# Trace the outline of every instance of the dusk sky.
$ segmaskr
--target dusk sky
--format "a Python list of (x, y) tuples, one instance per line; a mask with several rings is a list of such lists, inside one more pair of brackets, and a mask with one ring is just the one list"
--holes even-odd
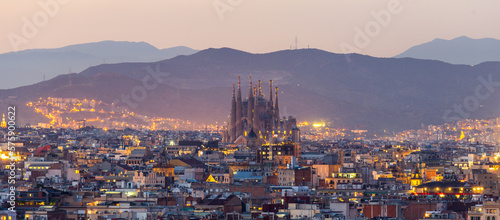
[[(40, 0), (36, 1), (0, 1), (0, 53), (35, 48), (54, 48), (74, 44), (111, 40), (122, 41), (142, 41), (147, 42), (161, 49), (176, 46), (186, 46), (197, 49), (229, 47), (255, 53), (262, 53), (287, 49), (298, 39), (298, 48), (315, 48), (338, 53), (343, 52), (340, 45), (347, 45), (359, 53), (382, 57), (394, 56), (413, 46), (430, 41), (436, 38), (451, 39), (461, 36), (467, 36), (471, 38), (493, 38), (500, 39), (500, 1), (495, 0), (483, 1), (443, 0), (444, 1), (412, 0), (391, 1), (387, 0), (321, 0), (315, 1), (293, 0), (190, 0), (152, 1), (108, 0), (104, 1), (90, 0), (81, 1), (73, 0)], [(358, 27), (369, 39), (362, 44), (356, 43)], [(40, 6), (47, 3), (57, 3), (44, 7)], [(367, 26), (371, 33), (366, 34)], [(380, 15), (378, 22), (375, 15)]]

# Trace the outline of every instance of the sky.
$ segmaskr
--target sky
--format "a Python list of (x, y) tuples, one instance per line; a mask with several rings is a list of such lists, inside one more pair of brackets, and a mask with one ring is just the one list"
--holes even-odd
[(336, 53), (353, 52), (380, 57), (391, 57), (403, 52), (413, 46), (427, 42), (436, 38), (451, 39), (462, 36), (473, 38), (493, 38), (500, 39), (500, 0), (473, 1), (457, 0), (272, 0), (153, 0), (145, 1), (123, 0), (34, 0), (18, 1), (0, 0), (0, 53), (37, 48), (55, 48), (75, 44), (107, 40), (126, 41), (143, 41), (151, 44), (160, 49), (178, 46), (185, 46), (197, 49), (228, 47), (255, 53), (263, 53), (293, 48), (316, 48)]

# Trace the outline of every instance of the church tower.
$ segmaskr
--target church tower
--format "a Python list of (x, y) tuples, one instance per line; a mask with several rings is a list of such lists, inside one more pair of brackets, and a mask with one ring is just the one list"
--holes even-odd
[(229, 134), (230, 136), (229, 140), (230, 142), (234, 142), (236, 139), (236, 110), (235, 91), (235, 86), (236, 85), (232, 84), (233, 88), (232, 93), (231, 110), (230, 117)]
[(414, 171), (411, 175), (410, 183), (411, 187), (415, 187), (422, 184), (423, 180), (422, 176), (420, 172), (421, 168), (421, 158), (419, 154), (419, 163), (415, 170)]
[(253, 118), (254, 102), (254, 98), (253, 94), (254, 92), (252, 86), (253, 88), (252, 81), (252, 76), (249, 76), (250, 80), (249, 85), (248, 99), (247, 112), (246, 119), (247, 117), (247, 129), (249, 133), (251, 129), (251, 128), (253, 124)]
[(239, 77), (238, 75), (238, 90), (236, 102), (236, 124), (235, 122), (236, 130), (236, 135), (235, 139), (242, 135), (243, 134), (242, 117), (242, 111), (243, 113), (242, 106), (241, 87), (240, 75)]
[(258, 80), (258, 96), (262, 96), (261, 81), (262, 80)]
[(418, 166), (412, 174), (411, 175), (410, 184), (413, 188), (414, 187), (418, 186), (422, 184), (422, 180), (423, 180), (420, 174), (420, 172)]
[(270, 80), (269, 95), (269, 100), (268, 107), (270, 111), (271, 114), (273, 114), (273, 104), (274, 106), (273, 99), (273, 80)]
[(234, 83), (233, 85), (231, 105), (231, 112), (229, 118), (229, 126), (225, 130), (223, 139), (228, 142), (233, 142), (239, 137), (245, 135), (248, 139), (251, 132), (254, 139), (256, 136), (259, 141), (269, 140), (276, 135), (281, 138), (295, 142), (300, 142), (300, 130), (296, 125), (296, 118), (289, 116), (288, 119), (280, 119), (279, 104), (279, 95), (278, 87), (274, 87), (274, 95), (273, 92), (273, 80), (269, 80), (269, 98), (266, 98), (262, 91), (261, 79), (256, 84), (252, 85), (252, 76), (250, 76), (248, 96), (243, 102), (241, 92), (241, 79), (238, 75), (238, 86), (237, 91)]
[(276, 126), (277, 126), (274, 119), (274, 109), (273, 104), (274, 106), (273, 99), (273, 80), (270, 80), (269, 83), (269, 100), (267, 103), (267, 114), (270, 116), (267, 122), (266, 133), (266, 138), (268, 139), (273, 136), (274, 131)]
[(278, 87), (275, 87), (275, 100), (274, 111), (275, 129), (276, 133), (279, 129), (280, 130), (281, 125), (280, 124), (279, 104), (278, 101)]
[[(258, 135), (256, 136), (260, 137), (260, 115), (259, 100), (260, 96), (256, 96), (254, 99), (254, 109), (253, 122), (253, 126), (254, 132)], [(257, 94), (256, 90), (258, 90), (255, 87), (254, 92), (255, 90), (255, 94)]]

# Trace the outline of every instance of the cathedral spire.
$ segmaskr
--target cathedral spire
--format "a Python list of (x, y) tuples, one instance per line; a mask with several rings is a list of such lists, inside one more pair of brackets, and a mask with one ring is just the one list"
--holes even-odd
[(252, 96), (253, 98), (253, 94), (251, 94), (253, 91), (252, 77), (250, 74), (249, 79), (249, 97)]
[(250, 79), (249, 86), (248, 100), (247, 111), (247, 126), (249, 131), (253, 124), (253, 117), (254, 101), (252, 80), (252, 76), (250, 74), (249, 79)]
[(229, 127), (230, 133), (229, 131), (230, 139), (229, 141), (232, 142), (236, 139), (236, 132), (235, 128), (236, 122), (236, 110), (235, 91), (235, 84), (232, 84), (233, 87), (232, 92), (231, 110), (230, 117), (230, 123)]
[(273, 109), (273, 104), (274, 106), (273, 99), (273, 80), (270, 80), (270, 85), (269, 89), (270, 87), (269, 94), (269, 105), (271, 112)]
[(279, 110), (278, 95), (278, 87), (275, 87), (275, 102), (274, 109), (275, 113), (274, 111), (275, 116), (274, 116), (276, 121), (277, 121), (278, 124), (280, 120)]
[(242, 115), (243, 111), (242, 106), (241, 87), (241, 83), (240, 76), (238, 76), (238, 87), (236, 103), (236, 138), (243, 134), (243, 130), (241, 120), (242, 122)]
[(258, 80), (258, 96), (261, 96), (262, 95), (261, 84), (261, 80)]
[(274, 106), (273, 99), (273, 80), (269, 80), (269, 101), (266, 101), (267, 105), (267, 111), (268, 113), (271, 117), (271, 119), (268, 125), (267, 135), (266, 138), (267, 138), (273, 135), (274, 134), (272, 134), (275, 129), (273, 128), (277, 127), (276, 120), (272, 118), (274, 118), (274, 109), (273, 104)]

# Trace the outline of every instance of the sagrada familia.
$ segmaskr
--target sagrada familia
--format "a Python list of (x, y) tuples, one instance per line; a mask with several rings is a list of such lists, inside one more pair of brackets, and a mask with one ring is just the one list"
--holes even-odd
[(253, 85), (251, 75), (250, 77), (248, 98), (242, 101), (240, 76), (238, 76), (238, 83), (237, 92), (235, 96), (235, 86), (233, 83), (233, 91), (231, 103), (231, 110), (227, 129), (223, 132), (223, 142), (229, 143), (233, 143), (240, 137), (251, 138), (255, 138), (263, 142), (269, 141), (274, 138), (281, 138), (295, 142), (300, 141), (300, 131), (297, 127), (296, 118), (290, 116), (280, 119), (280, 115), (278, 97), (278, 87), (274, 87), (274, 95), (273, 92), (273, 81), (270, 79), (269, 88), (269, 96), (267, 100), (261, 89), (261, 80), (258, 81), (258, 84)]

